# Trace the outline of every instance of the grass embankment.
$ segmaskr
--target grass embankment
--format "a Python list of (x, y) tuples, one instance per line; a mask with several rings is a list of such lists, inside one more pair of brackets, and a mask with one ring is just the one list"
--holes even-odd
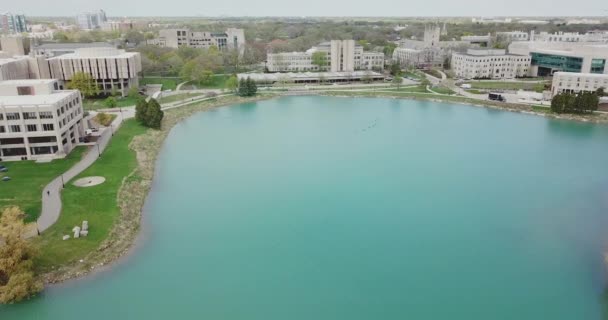
[(87, 149), (86, 147), (77, 147), (68, 155), (63, 159), (57, 159), (47, 163), (37, 163), (33, 161), (3, 162), (2, 164), (6, 166), (9, 171), (5, 173), (0, 173), (0, 179), (4, 176), (9, 176), (13, 180), (5, 182), (0, 181), (0, 209), (9, 206), (19, 206), (27, 215), (24, 222), (33, 222), (39, 217), (41, 209), (41, 201), (42, 191), (47, 184), (70, 168), (81, 159), (82, 156)]
[(210, 81), (206, 83), (202, 83), (195, 81), (191, 81), (185, 84), (180, 88), (181, 90), (202, 89), (221, 89), (225, 88), (225, 84), (227, 80), (230, 76), (228, 75), (214, 75)]
[(539, 83), (531, 82), (515, 82), (493, 81), (472, 81), (470, 82), (466, 82), (470, 84), (472, 89), (498, 90), (526, 90), (540, 92), (544, 91), (544, 82)]
[(94, 122), (98, 123), (98, 124), (106, 127), (111, 125), (110, 124), (114, 121), (114, 119), (118, 116), (114, 114), (99, 112), (93, 119)]
[(161, 96), (161, 98), (159, 101), (161, 104), (174, 102), (190, 98), (199, 97), (201, 97), (205, 94), (197, 93), (179, 93), (181, 94), (176, 94), (169, 96)]
[[(109, 108), (108, 107), (105, 102), (107, 98), (99, 99), (92, 98), (88, 98), (83, 100), (83, 106), (85, 110), (93, 110)], [(116, 108), (126, 107), (135, 105), (137, 102), (137, 97), (131, 97), (127, 96), (125, 97), (116, 97), (117, 104)]]
[[(40, 236), (34, 240), (41, 250), (36, 263), (38, 270), (43, 272), (51, 270), (53, 267), (76, 261), (95, 251), (108, 236), (111, 228), (118, 216), (120, 211), (117, 202), (117, 193), (125, 178), (137, 167), (136, 153), (128, 148), (134, 136), (144, 133), (147, 129), (133, 120), (125, 122), (114, 136), (106, 149), (95, 163), (74, 179), (90, 176), (102, 176), (107, 179), (103, 184), (91, 187), (81, 188), (66, 182), (66, 186), (62, 193), (62, 211), (58, 221)], [(63, 235), (72, 235), (71, 229), (77, 225), (81, 225), (83, 220), (89, 221), (90, 231), (88, 237), (66, 240), (62, 240)], [(131, 179), (138, 179), (134, 175)]]
[(163, 85), (161, 90), (176, 90), (176, 88), (179, 82), (179, 79), (175, 78), (150, 77), (146, 77), (144, 78), (140, 78), (139, 81), (140, 85), (153, 84), (159, 84)]

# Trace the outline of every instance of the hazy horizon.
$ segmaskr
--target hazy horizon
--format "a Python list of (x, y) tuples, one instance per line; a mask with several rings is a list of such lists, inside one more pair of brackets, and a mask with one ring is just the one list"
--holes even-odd
[(108, 16), (157, 17), (219, 17), (223, 16), (238, 17), (401, 17), (501, 17), (508, 16), (531, 17), (608, 17), (608, 3), (603, 0), (582, 0), (573, 7), (571, 2), (563, 0), (539, 0), (532, 2), (524, 0), (513, 0), (508, 2), (498, 1), (460, 0), (456, 7), (451, 0), (436, 0), (431, 6), (425, 2), (417, 3), (405, 3), (394, 0), (374, 0), (373, 5), (359, 6), (355, 4), (347, 5), (318, 0), (308, 0), (299, 5), (293, 2), (274, 0), (260, 0), (253, 3), (247, 0), (234, 0), (229, 2), (211, 3), (203, 3), (192, 0), (176, 0), (168, 2), (148, 3), (137, 1), (106, 0), (102, 2), (89, 0), (75, 2), (64, 0), (54, 1), (51, 7), (46, 0), (32, 0), (22, 3), (14, 2), (9, 6), (2, 7), (2, 11), (24, 14), (30, 16), (53, 17), (67, 17), (74, 16), (82, 12), (103, 9)]

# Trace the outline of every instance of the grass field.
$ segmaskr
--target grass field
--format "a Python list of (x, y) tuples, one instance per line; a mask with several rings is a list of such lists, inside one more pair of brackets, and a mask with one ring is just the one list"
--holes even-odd
[(403, 77), (411, 78), (419, 80), (425, 77), (422, 75), (418, 72), (414, 72), (408, 71), (403, 74)]
[(37, 163), (33, 161), (6, 162), (1, 163), (7, 167), (9, 171), (5, 173), (0, 173), (0, 177), (7, 176), (11, 177), (11, 181), (4, 182), (0, 181), (0, 208), (13, 205), (18, 206), (27, 214), (25, 222), (33, 222), (39, 217), (41, 209), (41, 198), (43, 188), (55, 178), (70, 168), (80, 160), (87, 148), (85, 147), (76, 147), (65, 159), (58, 159), (48, 163)]
[(492, 81), (471, 81), (473, 82), (466, 82), (469, 83), (473, 89), (483, 89), (506, 90), (531, 90), (539, 92), (542, 92), (544, 88), (544, 83), (524, 82), (514, 82)]
[[(62, 193), (63, 208), (59, 220), (39, 237), (34, 240), (40, 249), (40, 255), (36, 264), (41, 271), (49, 270), (52, 266), (63, 264), (80, 259), (90, 252), (97, 249), (101, 243), (107, 236), (114, 222), (119, 214), (119, 209), (117, 205), (117, 193), (124, 179), (136, 168), (137, 164), (135, 153), (129, 149), (129, 145), (134, 136), (145, 133), (146, 129), (134, 120), (128, 120), (121, 126), (100, 158), (90, 167), (74, 179), (90, 176), (103, 176), (107, 180), (102, 184), (97, 186), (82, 188), (67, 184)], [(81, 225), (83, 220), (89, 221), (89, 236), (64, 242), (61, 236), (71, 234), (72, 228), (77, 225)]]
[(204, 84), (198, 83), (194, 81), (191, 81), (187, 83), (182, 86), (183, 89), (221, 89), (225, 88), (225, 84), (226, 80), (231, 76), (227, 75), (214, 75), (212, 79), (213, 80), (208, 83)]
[(441, 86), (437, 86), (439, 87), (433, 87), (430, 89), (437, 93), (442, 94), (447, 94), (449, 95), (454, 94), (456, 93), (452, 90), (448, 88)]
[(162, 84), (162, 90), (176, 90), (176, 88), (180, 80), (176, 78), (170, 78), (150, 77), (146, 77), (144, 78), (140, 78), (139, 81), (140, 85), (153, 84)]
[[(83, 106), (85, 110), (96, 110), (101, 109), (108, 108), (105, 103), (105, 99), (94, 99), (88, 98), (83, 100)], [(117, 108), (131, 106), (135, 105), (137, 101), (137, 97), (117, 97)]]
[(162, 104), (165, 103), (169, 103), (181, 100), (195, 97), (199, 96), (203, 96), (203, 94), (199, 93), (179, 93), (181, 94), (170, 95), (172, 96), (160, 97), (162, 98), (158, 101)]

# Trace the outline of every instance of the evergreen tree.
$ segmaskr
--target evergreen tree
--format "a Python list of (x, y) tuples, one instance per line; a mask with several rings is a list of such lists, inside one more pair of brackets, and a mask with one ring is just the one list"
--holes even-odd
[(238, 93), (239, 96), (246, 96), (247, 94), (247, 83), (245, 79), (241, 78), (239, 82)]
[(142, 99), (138, 99), (135, 109), (136, 109), (136, 112), (135, 116), (136, 120), (142, 124), (147, 124), (147, 119), (146, 117), (148, 108), (148, 104), (144, 98), (140, 98)]
[(247, 96), (252, 96), (256, 95), (257, 91), (257, 86), (255, 82), (255, 81), (248, 77), (246, 81), (247, 81)]
[(146, 115), (146, 125), (151, 128), (157, 129), (161, 129), (162, 120), (164, 116), (164, 112), (162, 111), (159, 103), (155, 99), (151, 99), (148, 104)]
[(565, 98), (563, 93), (560, 93), (553, 97), (553, 99), (551, 101), (551, 111), (558, 114), (563, 112), (564, 111), (563, 107), (564, 101)]

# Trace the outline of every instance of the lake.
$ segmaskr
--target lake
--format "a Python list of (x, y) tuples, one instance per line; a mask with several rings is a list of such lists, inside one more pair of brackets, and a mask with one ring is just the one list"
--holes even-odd
[(156, 177), (144, 211), (143, 241), (134, 252), (111, 269), (88, 278), (49, 288), (42, 296), (22, 304), (0, 308), (1, 320), (133, 319), (296, 320), (354, 319), (551, 320), (600, 319), (605, 316), (605, 268), (602, 255), (608, 241), (608, 126), (553, 120), (536, 116), (452, 104), (406, 100), (325, 97), (288, 97), (221, 108), (192, 116), (175, 127), (167, 139), (158, 160)]

